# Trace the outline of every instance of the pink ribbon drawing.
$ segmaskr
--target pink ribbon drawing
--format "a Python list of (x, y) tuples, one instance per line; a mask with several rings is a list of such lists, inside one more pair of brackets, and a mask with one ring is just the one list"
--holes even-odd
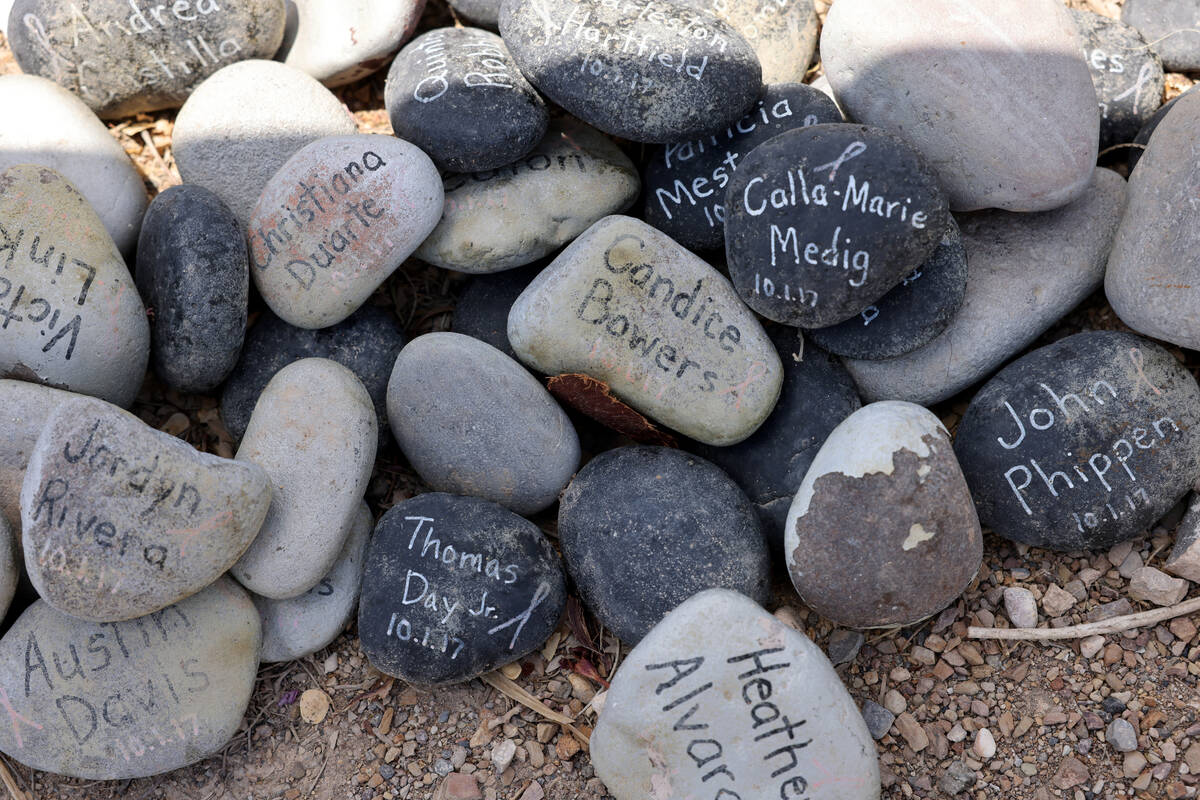
[(1161, 395), (1162, 391), (1152, 383), (1144, 371), (1144, 355), (1139, 347), (1131, 347), (1128, 353), (1129, 358), (1137, 373), (1137, 380), (1135, 396), (1140, 396), (1142, 384), (1144, 384), (1157, 395)]
[(751, 365), (746, 376), (745, 380), (738, 384), (732, 385), (721, 391), (719, 394), (731, 394), (735, 397), (734, 408), (740, 411), (742, 403), (742, 393), (753, 383), (766, 376), (768, 372), (766, 365), (760, 361), (755, 361)]
[(28, 725), (37, 730), (42, 730), (43, 726), (25, 717), (15, 710), (5, 688), (0, 687), (0, 705), (8, 712), (13, 729), (15, 738), (18, 748), (23, 748), (24, 746), (20, 730), (21, 723)]

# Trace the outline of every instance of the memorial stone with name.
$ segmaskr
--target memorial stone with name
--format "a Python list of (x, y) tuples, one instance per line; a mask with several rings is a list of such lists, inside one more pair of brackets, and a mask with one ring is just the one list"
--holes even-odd
[(1080, 30), (1084, 46), (1084, 56), (1091, 71), (1101, 113), (1100, 146), (1102, 150), (1114, 145), (1133, 141), (1141, 128), (1161, 105), (1165, 82), (1161, 59), (1133, 26), (1083, 9), (1075, 9), (1071, 11)]

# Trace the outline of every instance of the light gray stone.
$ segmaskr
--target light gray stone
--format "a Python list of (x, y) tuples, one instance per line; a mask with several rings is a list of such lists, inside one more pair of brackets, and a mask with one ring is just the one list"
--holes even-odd
[(3, 33), (7, 34), (7, 22), (11, 9), (14, 4), (15, 0), (0, 0), (0, 33)]
[(334, 325), (352, 314), (434, 228), (442, 213), (443, 191), (440, 176), (432, 161), (417, 147), (396, 137), (379, 135), (351, 135), (318, 139), (300, 149), (269, 179), (253, 211), (247, 231), (254, 283), (270, 307), (281, 319), (297, 327), (316, 329)]
[(1096, 289), (1102, 281), (1110, 243), (1125, 206), (1125, 181), (1108, 169), (1096, 169), (1090, 190), (1067, 207), (1039, 214), (1020, 214), (992, 211), (958, 217), (968, 261), (968, 281), (962, 307), (947, 329), (930, 343), (910, 353), (885, 361), (845, 360), (846, 365), (866, 400), (899, 399), (930, 406), (978, 382), (1028, 345)]
[(875, 746), (861, 714), (826, 657), (808, 638), (784, 625), (744, 596), (722, 588), (696, 593), (655, 626), (621, 664), (610, 689), (590, 744), (595, 771), (617, 800), (712, 796), (721, 786), (743, 798), (803, 797), (813, 800), (877, 800), (880, 796), (880, 778)]
[(75, 398), (59, 405), (46, 421), (28, 465), (21, 494), (24, 559), (29, 576), (39, 595), (57, 610), (83, 620), (103, 622), (131, 619), (157, 611), (207, 587), (234, 564), (258, 533), (272, 498), (268, 475), (257, 466), (202, 453), (171, 435), (155, 430), (130, 413), (94, 398)]
[(416, 338), (399, 353), (389, 382), (387, 401), (389, 422), (400, 448), (424, 481), (437, 491), (483, 497), (527, 516), (553, 504), (580, 464), (580, 444), (571, 421), (543, 385), (520, 364), (487, 343), (458, 333), (434, 332)]
[(222, 68), (197, 87), (178, 113), (173, 131), (173, 153), (183, 182), (199, 184), (215, 193), (234, 213), (241, 225), (247, 226), (254, 207), (268, 181), (296, 151), (322, 136), (350, 135), (356, 132), (356, 123), (337, 98), (312, 77), (295, 68), (266, 60), (248, 60)]
[[(37, 114), (7, 113), (0, 115), (0, 171), (17, 164), (30, 163), (52, 168), (69, 180), (88, 201), (121, 252), (127, 256), (132, 253), (148, 201), (141, 177), (122, 147), (95, 115), (76, 95), (54, 82), (40, 76), (11, 74), (0, 76), (0, 109), (37, 109)], [(4, 3), (0, 3), (0, 20), (7, 18)]]
[(373, 467), (377, 444), (377, 420), (369, 394), (351, 370), (327, 359), (301, 359), (279, 370), (261, 394), (235, 458), (264, 467), (275, 489), (268, 516), (254, 542), (230, 571), (244, 586), (256, 594), (273, 599), (287, 599), (307, 592), (332, 568), (353, 525)]
[(0, 641), (0, 693), (7, 711), (8, 723), (0, 727), (0, 751), (34, 769), (91, 780), (117, 780), (160, 774), (204, 759), (219, 751), (237, 731), (254, 686), (261, 640), (259, 616), (245, 591), (223, 577), (207, 589), (171, 607), (137, 620), (99, 624), (67, 617), (40, 599), (27, 609)]
[(349, 534), (333, 568), (313, 587), (303, 594), (291, 599), (274, 600), (256, 595), (251, 595), (262, 619), (263, 639), (261, 661), (271, 663), (299, 659), (325, 648), (338, 636), (353, 616), (356, 608), (363, 574), (364, 556), (374, 525), (369, 507), (363, 502), (359, 507)]
[(447, 175), (444, 182), (445, 200), (441, 221), (415, 252), (417, 258), (440, 267), (468, 273), (491, 273), (529, 264), (568, 243), (602, 217), (626, 211), (638, 196), (640, 181), (636, 167), (612, 140), (590, 127), (567, 117), (550, 122), (547, 133), (530, 154), (507, 166), (492, 170)]
[(812, 59), (817, 42), (818, 18), (813, 0), (756, 0), (749, 2), (742, 0), (685, 0), (685, 4), (708, 12), (723, 20), (744, 37), (754, 50), (762, 66), (762, 80), (764, 84), (792, 82), (802, 83)]
[(15, 533), (20, 534), (20, 493), (26, 469), (46, 419), (59, 405), (80, 395), (23, 381), (11, 380), (0, 380), (0, 517), (6, 521)]
[(1021, 587), (1008, 587), (1004, 589), (1003, 597), (1006, 612), (1014, 628), (1031, 628), (1036, 627), (1038, 615), (1036, 601), (1032, 593), (1028, 589)]
[(32, 381), (99, 397), (122, 406), (131, 404), (144, 378), (149, 355), (149, 328), (144, 308), (127, 267), (95, 211), (69, 181), (51, 168), (20, 164), (0, 173), (0, 244), (4, 268), (0, 277), (0, 304), (4, 308), (0, 342), (0, 376)]
[(0, 621), (5, 617), (15, 594), (21, 571), (19, 556), (19, 543), (17, 535), (5, 520), (3, 516), (0, 516)]
[(748, 437), (769, 416), (780, 394), (783, 372), (779, 357), (762, 327), (723, 275), (663, 234), (633, 217), (612, 216), (601, 219), (566, 248), (533, 282), (515, 302), (509, 314), (508, 335), (516, 353), (526, 363), (547, 374), (585, 373), (609, 384), (614, 394), (646, 415), (694, 439), (712, 445), (731, 445)]
[(940, 178), (954, 211), (994, 208), (1025, 212), (1055, 209), (1080, 197), (1086, 191), (1098, 152), (1100, 116), (1095, 92), (1076, 25), (1060, 0), (932, 0), (898, 4), (889, 0), (839, 0), (831, 9), (822, 32), (820, 47), (825, 71), (842, 108), (856, 121), (884, 128), (902, 136), (923, 154)]
[(1131, 752), (1137, 749), (1137, 733), (1130, 721), (1117, 717), (1106, 727), (1105, 741), (1115, 750), (1122, 753)]
[(340, 86), (362, 78), (386, 66), (395, 52), (414, 32), (426, 0), (287, 0), (287, 20), (283, 43), (275, 57), (290, 66), (302, 70), (328, 86)]
[[(1193, 494), (1186, 513), (1176, 530), (1174, 546), (1163, 567), (1165, 571), (1190, 581), (1200, 582), (1200, 496)], [(0, 482), (3, 482), (3, 466), (0, 466)], [(0, 427), (0, 441), (2, 441), (3, 428)], [(0, 418), (0, 426), (4, 425), (4, 420)]]

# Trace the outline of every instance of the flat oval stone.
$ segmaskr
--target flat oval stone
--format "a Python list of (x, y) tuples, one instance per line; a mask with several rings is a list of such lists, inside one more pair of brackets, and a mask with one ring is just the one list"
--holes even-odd
[(700, 442), (717, 445), (733, 444), (748, 437), (770, 414), (780, 391), (783, 368), (764, 330), (721, 274), (657, 230), (629, 217), (611, 216), (596, 223), (570, 245), (527, 288), (509, 311), (508, 337), (523, 362), (546, 374), (581, 372), (608, 383), (616, 396), (646, 415)]
[[(12, 74), (0, 76), (0, 109), (38, 109), (37, 114), (9, 113), (0, 116), (0, 172), (14, 165), (31, 163), (52, 168), (64, 176), (88, 201), (121, 252), (127, 256), (132, 254), (147, 203), (146, 192), (139, 174), (122, 147), (88, 107), (74, 94), (50, 80), (38, 76)], [(0, 20), (7, 17), (0, 8)]]
[(761, 68), (752, 47), (731, 26), (711, 14), (672, 3), (655, 2), (648, 5), (591, 0), (507, 0), (500, 6), (499, 29), (512, 55), (530, 82), (549, 98), (585, 122), (611, 134), (641, 142), (670, 142), (716, 132), (739, 118), (755, 103), (762, 83)]
[(270, 61), (254, 60), (231, 65), (218, 71), (198, 87), (178, 113), (172, 135), (172, 151), (184, 183), (200, 185), (212, 191), (226, 203), (244, 227), (248, 225), (252, 211), (269, 179), (302, 147), (322, 137), (355, 134), (357, 124), (335, 96), (313, 78), (300, 70)]
[(938, 418), (924, 407), (900, 401), (885, 401), (866, 405), (839, 424), (822, 445), (792, 502), (786, 522), (785, 549), (791, 581), (805, 603), (838, 625), (864, 629), (915, 624), (953, 603), (973, 579), (981, 566), (983, 549), (980, 524), (948, 433)]
[(434, 490), (483, 497), (522, 514), (531, 515), (553, 504), (580, 464), (579, 439), (568, 417), (541, 383), (516, 361), (484, 342), (457, 333), (437, 332), (423, 335), (409, 343), (398, 356), (388, 387), (388, 415), (393, 433), (409, 463)]
[(272, 500), (268, 474), (259, 467), (196, 451), (190, 444), (149, 427), (132, 414), (93, 398), (78, 398), (62, 403), (47, 419), (26, 470), (21, 497), (24, 558), (29, 577), (40, 596), (56, 609), (79, 619), (102, 622), (130, 619), (155, 612), (203, 589), (225, 573), (256, 538)]
[(27, 467), (46, 419), (59, 405), (80, 395), (23, 381), (0, 379), (0, 518), (4, 518), (18, 535), (21, 529), (20, 506), (20, 493)]
[(836, 325), (808, 331), (809, 338), (821, 348), (840, 356), (873, 360), (895, 358), (925, 345), (944, 331), (962, 306), (967, 284), (967, 258), (958, 226), (952, 219), (949, 228), (928, 260), (902, 280), (900, 284), (856, 316)]
[(833, 102), (815, 89), (798, 83), (766, 85), (764, 94), (745, 116), (718, 134), (705, 138), (668, 144), (655, 150), (645, 169), (644, 219), (689, 249), (710, 250), (724, 248), (725, 189), (741, 158), (769, 139), (788, 130), (817, 124), (841, 122), (842, 118)]
[(328, 359), (304, 359), (285, 366), (271, 379), (258, 401), (235, 458), (264, 467), (275, 489), (268, 516), (253, 544), (229, 571), (253, 593), (273, 599), (293, 598), (311, 589), (332, 568), (348, 537), (373, 468), (377, 443), (376, 417), (368, 393), (352, 371)]
[(818, 17), (813, 0), (757, 0), (753, 2), (738, 2), (734, 0), (685, 0), (686, 5), (709, 12), (731, 25), (753, 48), (762, 68), (763, 83), (802, 82), (812, 61), (818, 34)]
[(1133, 141), (1140, 129), (1161, 105), (1165, 82), (1161, 58), (1131, 25), (1082, 9), (1072, 9), (1072, 14), (1082, 36), (1085, 58), (1090, 69), (1101, 112), (1100, 149), (1104, 150), (1114, 145)]
[(495, 169), (527, 155), (545, 134), (549, 116), (544, 101), (522, 74), (499, 35), (479, 28), (452, 28), (429, 30), (405, 46), (393, 62), (386, 83), (385, 102), (396, 135), (417, 145), (443, 169), (460, 172)]
[(245, 333), (249, 285), (249, 274), (245, 236), (231, 211), (215, 194), (197, 185), (173, 186), (155, 197), (145, 217), (139, 240), (136, 275), (139, 292), (155, 313), (151, 330), (152, 356), (155, 371), (171, 387), (182, 392), (210, 392), (226, 378), (237, 363)]
[(783, 385), (779, 400), (770, 416), (749, 438), (735, 445), (724, 447), (699, 446), (696, 452), (728, 473), (755, 505), (773, 556), (782, 558), (785, 521), (793, 498), (821, 445), (832, 430), (861, 405), (854, 383), (840, 362), (815, 347), (807, 346), (798, 330), (779, 327), (771, 331), (771, 337), (781, 357), (784, 373)]
[(732, 280), (742, 298), (758, 313), (781, 323), (804, 327), (825, 327), (849, 319), (879, 299), (933, 254), (950, 221), (947, 202), (925, 160), (901, 139), (883, 130), (857, 125), (831, 124), (791, 130), (776, 136), (747, 155), (726, 188), (726, 254)]
[(1131, 334), (1112, 331), (1089, 331), (1068, 337), (1022, 357), (999, 372), (975, 395), (957, 430), (955, 446), (982, 522), (1000, 535), (1018, 542), (1064, 551), (1100, 550), (1142, 534), (1183, 497), (1200, 474), (1200, 390), (1191, 374), (1159, 345)]
[(418, 685), (441, 685), (464, 681), (519, 659), (543, 645), (556, 626), (566, 603), (566, 583), (559, 557), (536, 525), (485, 499), (430, 492), (404, 501), (383, 514), (368, 549), (358, 620), (360, 643), (371, 664), (381, 671)]
[(330, 571), (312, 588), (295, 598), (278, 600), (251, 595), (262, 619), (263, 639), (261, 660), (265, 663), (285, 662), (303, 658), (325, 648), (336, 639), (354, 615), (360, 590), (366, 548), (375, 522), (365, 502), (360, 505), (351, 529), (342, 550)]
[(500, 0), (449, 0), (449, 4), (457, 14), (472, 23), (491, 30), (497, 30), (501, 3)]
[(226, 382), (221, 397), (221, 418), (228, 430), (238, 439), (244, 435), (256, 403), (266, 386), (279, 370), (291, 363), (306, 358), (323, 358), (332, 360), (350, 369), (363, 384), (371, 398), (376, 411), (381, 446), (387, 435), (386, 412), (386, 389), (396, 358), (405, 342), (396, 317), (388, 309), (365, 305), (341, 323), (319, 330), (297, 328), (286, 323), (266, 310), (247, 334), (240, 361)]
[(1197, 29), (1197, 22), (1200, 18), (1200, 0), (1126, 0), (1121, 9), (1121, 19), (1138, 30), (1161, 57), (1165, 69), (1174, 72), (1188, 72), (1200, 69), (1200, 33)]
[(0, 173), (0, 250), (5, 265), (0, 277), (0, 297), (5, 325), (0, 330), (0, 376), (13, 377), (95, 396), (126, 407), (132, 402), (144, 378), (149, 354), (149, 330), (144, 308), (125, 263), (99, 218), (81, 194), (63, 176), (48, 168), (20, 164)]
[(321, 139), (300, 149), (267, 183), (250, 219), (248, 235), (254, 283), (271, 309), (289, 324), (305, 328), (324, 328), (342, 321), (357, 309), (435, 227), (442, 213), (443, 193), (440, 177), (429, 157), (412, 144), (388, 135), (356, 135)]
[(287, 21), (282, 44), (275, 57), (290, 66), (302, 70), (328, 86), (341, 86), (369, 75), (386, 66), (390, 58), (415, 29), (425, 5), (425, 0), (287, 0)]
[(488, 273), (526, 265), (564, 246), (604, 216), (625, 211), (633, 204), (641, 188), (638, 173), (631, 160), (610, 139), (591, 128), (567, 117), (552, 122), (545, 136), (527, 156), (498, 169), (447, 175), (444, 180), (445, 203), (441, 221), (415, 252), (416, 257), (436, 266), (468, 273)]
[(257, 612), (244, 590), (223, 577), (207, 589), (145, 618), (117, 623), (90, 623), (66, 616), (40, 600), (28, 607), (0, 641), (0, 690), (9, 703), (11, 725), (0, 726), (0, 751), (33, 769), (89, 780), (121, 780), (160, 774), (200, 761), (220, 751), (237, 731), (252, 694), (262, 634)]
[(840, 105), (852, 119), (900, 134), (928, 160), (955, 211), (995, 208), (1025, 212), (1055, 209), (1078, 198), (1086, 191), (1098, 154), (1099, 110), (1090, 72), (1083, 59), (1078, 31), (1065, 6), (1057, 0), (936, 0), (898, 5), (890, 0), (839, 0), (827, 17), (819, 42), (824, 68)]
[(768, 549), (754, 508), (736, 484), (716, 466), (698, 457), (663, 447), (632, 446), (606, 451), (586, 463), (561, 497), (558, 519), (559, 541), (567, 567), (585, 603), (601, 622), (627, 644), (635, 644), (671, 610), (698, 591), (722, 587), (743, 593), (761, 604), (767, 602), (770, 586)]
[(90, 0), (81, 6), (49, 0), (15, 0), (8, 30), (10, 46), (23, 72), (50, 78), (74, 92), (101, 117), (114, 118), (145, 111), (178, 107), (199, 83), (222, 67), (241, 60), (272, 57), (282, 41), (285, 19), (283, 0), (262, 0), (221, 4), (214, 0), (183, 0), (161, 5), (122, 0)]
[(958, 217), (968, 264), (968, 281), (962, 306), (945, 331), (926, 345), (902, 356), (882, 361), (845, 360), (846, 366), (866, 400), (900, 399), (927, 406), (942, 401), (992, 374), (1001, 364), (1026, 347), (1100, 286), (1114, 232), (1125, 208), (1125, 182), (1117, 173), (1101, 168), (1095, 170), (1092, 186), (1079, 200), (1060, 209), (1035, 215), (990, 211)]
[(455, 303), (451, 325), (452, 332), (474, 337), (488, 344), (512, 358), (518, 358), (507, 337), (507, 321), (512, 304), (539, 273), (546, 264), (534, 264), (526, 267), (476, 276), (470, 279)]
[(726, 589), (703, 590), (676, 608), (635, 647), (618, 669), (591, 741), (590, 752), (597, 775), (617, 800), (641, 800), (658, 797), (708, 797), (725, 784), (737, 787), (722, 794), (747, 798), (803, 798), (814, 800), (878, 800), (880, 792), (878, 757), (866, 724), (826, 655), (803, 634), (788, 627), (749, 599)]

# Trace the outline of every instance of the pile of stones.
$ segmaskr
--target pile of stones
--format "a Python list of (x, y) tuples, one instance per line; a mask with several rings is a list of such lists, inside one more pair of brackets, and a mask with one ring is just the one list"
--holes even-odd
[[(23, 74), (0, 78), (0, 603), (6, 610), (26, 578), (37, 600), (15, 603), (0, 645), (0, 751), (34, 768), (95, 780), (155, 775), (215, 754), (240, 726), (260, 663), (299, 659), (327, 647), (353, 620), (368, 660), (381, 671), (426, 688), (472, 679), (534, 652), (556, 630), (570, 591), (632, 650), (616, 672), (591, 743), (596, 772), (617, 798), (878, 798), (881, 789), (872, 735), (827, 658), (811, 641), (767, 612), (776, 567), (808, 606), (843, 627), (912, 626), (954, 603), (981, 567), (984, 527), (1015, 542), (1059, 550), (1102, 550), (1139, 535), (1182, 500), (1200, 476), (1200, 387), (1166, 344), (1200, 349), (1194, 293), (1199, 167), (1178, 153), (1194, 150), (1200, 95), (1189, 93), (1163, 109), (1164, 69), (1200, 69), (1200, 38), (1166, 0), (1126, 0), (1124, 22), (1066, 9), (1056, 0), (836, 0), (820, 32), (824, 88), (804, 84), (819, 37), (813, 1), (451, 0), (464, 25), (416, 32), (423, 0), (180, 2), (13, 0), (5, 28)], [(450, 330), (406, 339), (394, 314), (369, 300), (410, 258), (470, 277)], [(128, 412), (149, 370), (177, 393), (219, 394), (222, 421), (240, 443), (232, 459), (201, 452)], [(178, 107), (172, 146), (182, 183), (147, 200), (135, 169), (100, 120)], [(384, 69), (392, 135), (363, 135), (330, 89)], [(363, 501), (380, 451), (394, 444), (430, 490), (378, 512)], [(1027, 352), (1041, 335), (1101, 286), (1128, 331), (1083, 331)], [(928, 407), (967, 391), (970, 404), (953, 434)], [(1191, 577), (1195, 536), (1180, 541), (1171, 561)], [(1129, 182), (1111, 168), (1138, 141)]]

